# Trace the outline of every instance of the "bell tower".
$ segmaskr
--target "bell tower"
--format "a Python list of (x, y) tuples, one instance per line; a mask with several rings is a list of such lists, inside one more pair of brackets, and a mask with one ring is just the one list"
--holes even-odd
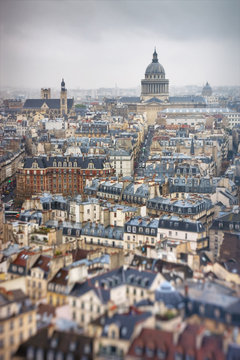
[(67, 105), (67, 89), (65, 87), (65, 83), (63, 78), (61, 84), (60, 102), (60, 111), (61, 115), (63, 115), (67, 114), (68, 110)]

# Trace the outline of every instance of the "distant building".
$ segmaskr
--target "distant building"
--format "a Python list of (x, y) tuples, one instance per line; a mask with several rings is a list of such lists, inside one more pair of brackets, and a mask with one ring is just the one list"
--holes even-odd
[(105, 178), (114, 174), (114, 171), (107, 160), (102, 158), (78, 157), (38, 157), (36, 158), (26, 158), (22, 164), (22, 168), (18, 168), (17, 181), (17, 196), (24, 197), (28, 194), (37, 194), (47, 190), (53, 193), (72, 194), (83, 193), (83, 189), (86, 184), (86, 181), (91, 179), (97, 176)]
[(4, 109), (5, 112), (9, 112), (9, 113), (13, 112), (17, 112), (22, 110), (22, 105), (23, 107), (22, 101), (19, 99), (7, 99), (3, 101)]
[(169, 80), (165, 78), (165, 71), (162, 65), (158, 61), (158, 56), (155, 48), (153, 55), (152, 63), (150, 63), (146, 69), (145, 74), (145, 78), (141, 82), (141, 100), (146, 101), (152, 99), (156, 102), (158, 101), (161, 102), (168, 100), (169, 94)]
[(67, 89), (65, 88), (65, 84), (64, 79), (62, 79), (61, 86), (60, 99), (52, 99), (51, 96), (51, 91), (48, 87), (48, 89), (41, 89), (41, 99), (27, 99), (24, 104), (23, 107), (23, 111), (27, 112), (31, 112), (36, 111), (51, 114), (60, 115), (64, 115), (68, 114), (71, 110), (73, 110), (74, 103), (74, 99), (68, 99), (67, 96)]
[(202, 92), (202, 96), (207, 97), (211, 96), (212, 94), (212, 89), (208, 82), (207, 82), (205, 86), (203, 87)]
[(44, 99), (51, 99), (51, 89), (49, 88), (42, 88), (41, 91), (41, 98)]

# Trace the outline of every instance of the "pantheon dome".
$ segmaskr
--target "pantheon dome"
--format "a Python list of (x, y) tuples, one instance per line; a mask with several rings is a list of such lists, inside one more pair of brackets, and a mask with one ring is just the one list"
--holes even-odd
[(202, 92), (202, 96), (206, 96), (207, 97), (212, 95), (212, 89), (208, 82), (207, 82), (205, 86), (203, 87)]
[(153, 99), (157, 101), (164, 101), (168, 100), (169, 94), (169, 80), (165, 78), (165, 71), (162, 65), (158, 61), (158, 55), (155, 48), (153, 55), (152, 61), (147, 67), (145, 73), (145, 78), (141, 82), (141, 101), (147, 101)]

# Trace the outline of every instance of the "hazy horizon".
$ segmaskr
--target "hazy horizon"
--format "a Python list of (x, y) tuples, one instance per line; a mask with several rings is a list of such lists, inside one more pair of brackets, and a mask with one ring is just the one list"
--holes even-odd
[(59, 88), (62, 76), (65, 80), (68, 89), (127, 88), (137, 88), (144, 77), (145, 69), (151, 61), (154, 48), (156, 45), (159, 61), (165, 69), (166, 76), (170, 81), (170, 86), (201, 86), (208, 81), (212, 87), (240, 86), (240, 24), (239, 20), (240, 2), (235, 0), (225, 1), (204, 0), (200, 1), (123, 1), (97, 1), (47, 0), (43, 1), (13, 0), (1, 0), (0, 5), (1, 34), (0, 41), (0, 88), (13, 87), (37, 89), (42, 87)]

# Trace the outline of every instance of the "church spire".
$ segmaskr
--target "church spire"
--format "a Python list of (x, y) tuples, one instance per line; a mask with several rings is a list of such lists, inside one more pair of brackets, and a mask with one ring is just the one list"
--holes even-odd
[(158, 61), (158, 55), (156, 51), (156, 47), (155, 46), (154, 50), (152, 62), (155, 63), (159, 62)]

